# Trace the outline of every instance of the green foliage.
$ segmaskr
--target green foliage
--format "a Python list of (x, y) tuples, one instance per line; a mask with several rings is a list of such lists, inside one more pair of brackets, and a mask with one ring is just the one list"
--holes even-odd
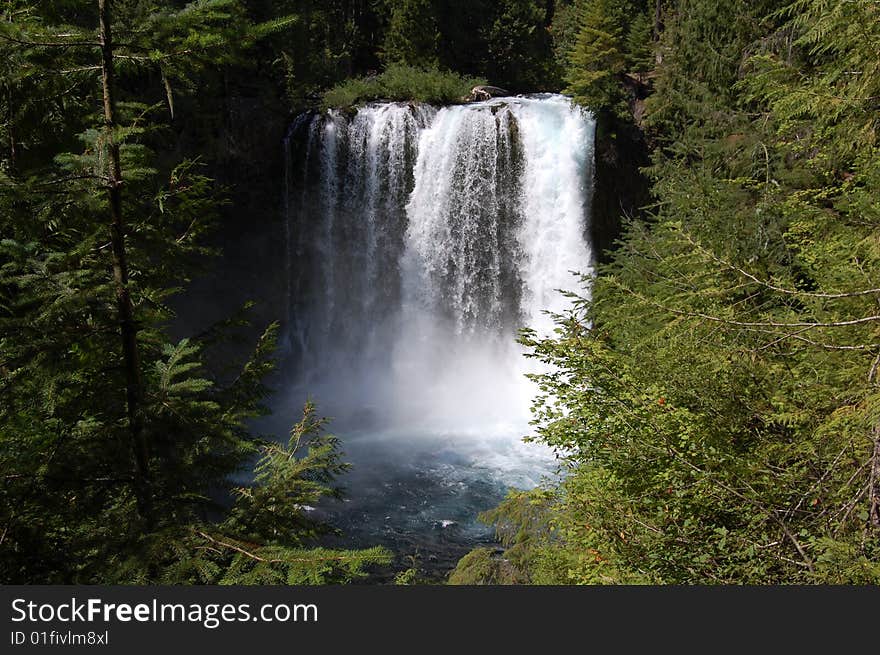
[[(833, 3), (799, 0), (780, 12), (777, 3), (711, 3), (692, 0), (666, 11), (661, 64), (646, 118), (657, 146), (650, 171), (656, 203), (647, 221), (632, 221), (612, 261), (584, 284), (590, 288), (558, 321), (551, 338), (524, 331), (521, 341), (548, 371), (534, 377), (542, 392), (533, 406), (538, 438), (566, 455), (570, 468), (568, 478), (554, 489), (512, 496), (491, 515), (507, 550), (503, 557), (529, 582), (712, 584), (848, 583), (875, 584), (880, 580), (880, 509), (877, 471), (880, 458), (878, 363), (880, 347), (876, 307), (880, 277), (877, 112), (877, 3)], [(497, 580), (495, 560), (482, 551), (460, 565), (472, 581)], [(605, 70), (611, 76), (621, 63), (618, 49)]]
[(571, 63), (569, 57), (574, 49), (579, 29), (579, 17), (582, 3), (574, 0), (563, 2), (556, 3), (553, 19), (550, 28), (552, 40), (553, 57), (557, 67), (566, 74)]
[(551, 585), (574, 584), (643, 584), (651, 580), (641, 572), (629, 572), (617, 565), (618, 557), (616, 550), (600, 540), (589, 523), (587, 514), (576, 500), (587, 497), (587, 493), (601, 491), (602, 487), (594, 477), (586, 473), (567, 480), (559, 489), (538, 489), (527, 492), (512, 491), (503, 503), (494, 509), (481, 515), (481, 520), (495, 526), (497, 536), (504, 550), (496, 553), (486, 548), (475, 549), (461, 560), (449, 578), (449, 584), (458, 585), (491, 584), (528, 584)]
[(552, 44), (549, 28), (551, 22), (546, 3), (529, 0), (505, 0), (495, 3), (495, 14), (483, 31), (488, 49), (488, 54), (485, 75), (494, 83), (519, 92), (544, 91), (558, 86), (557, 74), (552, 57)]
[(625, 40), (625, 50), (627, 58), (627, 69), (631, 72), (638, 74), (648, 73), (654, 69), (656, 62), (653, 39), (655, 29), (654, 16), (650, 13), (649, 9), (641, 13), (636, 13), (631, 19)]
[(435, 68), (439, 65), (438, 52), (440, 36), (434, 7), (431, 0), (396, 0), (388, 3), (391, 15), (383, 47), (382, 58), (389, 63), (397, 63), (415, 67)]
[(646, 124), (654, 138), (662, 143), (676, 142), (675, 147), (690, 147), (692, 140), (698, 141), (706, 136), (730, 135), (728, 122), (734, 117), (730, 109), (738, 102), (736, 83), (749, 56), (765, 44), (779, 40), (781, 32), (775, 32), (774, 11), (786, 4), (786, 0), (736, 0), (720, 3), (703, 0), (685, 0), (667, 7), (664, 13), (664, 28), (657, 45), (659, 61), (654, 82), (654, 94), (648, 98)]
[(260, 0), (259, 5), (263, 13), (270, 16), (286, 13), (295, 15), (298, 19), (284, 38), (274, 38), (269, 41), (271, 52), (266, 52), (266, 59), (284, 69), (288, 96), (297, 108), (313, 104), (324, 90), (346, 79), (377, 70), (381, 64), (379, 53), (383, 46), (386, 24), (384, 2), (353, 2), (346, 0)]
[(343, 83), (326, 92), (323, 97), (323, 105), (327, 108), (348, 108), (358, 104), (375, 100), (416, 101), (442, 104), (459, 103), (465, 100), (474, 86), (487, 83), (479, 78), (467, 78), (457, 74), (431, 69), (415, 68), (398, 64), (390, 65), (381, 75), (350, 80)]
[(496, 557), (492, 549), (486, 548), (478, 548), (471, 551), (460, 560), (456, 568), (449, 576), (448, 585), (466, 585), (489, 584), (494, 585), (514, 582), (507, 575), (507, 568), (504, 561)]
[[(324, 421), (316, 418), (314, 405), (307, 403), (301, 420), (292, 428), (290, 441), (285, 445), (269, 442), (256, 444), (260, 457), (256, 465), (254, 483), (235, 489), (235, 501), (224, 520), (218, 523), (196, 522), (180, 527), (178, 533), (170, 532), (154, 538), (136, 558), (119, 564), (125, 579), (142, 579), (142, 570), (153, 567), (164, 572), (161, 579), (165, 583), (234, 584), (314, 584), (345, 583), (365, 576), (365, 570), (372, 565), (388, 565), (390, 554), (382, 548), (355, 550), (335, 550), (314, 547), (317, 538), (333, 529), (310, 516), (314, 509), (310, 503), (317, 504), (325, 497), (340, 497), (340, 490), (332, 485), (336, 476), (346, 470), (335, 438), (323, 434)], [(165, 546), (170, 540), (174, 545), (171, 558)]]
[(400, 586), (410, 586), (416, 584), (418, 577), (418, 569), (414, 568), (409, 568), (396, 574), (394, 581), (394, 584)]
[(584, 0), (575, 4), (571, 12), (577, 15), (577, 35), (566, 58), (567, 82), (566, 92), (572, 95), (577, 102), (596, 110), (609, 110), (622, 116), (627, 115), (627, 105), (631, 94), (626, 85), (626, 75), (645, 72), (653, 68), (652, 51), (653, 17), (649, 17), (650, 3), (636, 0)]
[[(111, 3), (116, 79), (102, 79), (96, 8), (91, 2), (5, 4), (0, 25), (0, 109), (4, 147), (0, 156), (0, 469), (0, 578), (5, 582), (40, 583), (344, 582), (361, 575), (365, 566), (388, 560), (385, 551), (338, 552), (314, 548), (325, 528), (307, 516), (304, 505), (338, 494), (331, 480), (344, 470), (335, 440), (322, 435), (312, 407), (294, 429), (296, 439), (283, 448), (251, 433), (249, 420), (264, 413), (265, 378), (271, 371), (277, 324), (268, 326), (248, 359), (230, 362), (237, 370), (228, 379), (209, 372), (204, 355), (218, 331), (175, 342), (168, 337), (169, 301), (191, 279), (210, 250), (203, 244), (217, 220), (224, 197), (198, 160), (177, 161), (169, 135), (172, 108), (221, 67), (235, 65), (246, 48), (292, 24), (284, 17), (266, 22), (250, 20), (242, 4), (233, 0), (208, 0), (179, 7), (179, 3)], [(102, 81), (117, 96), (111, 121), (103, 112)], [(122, 176), (118, 205), (112, 200), (116, 147)], [(122, 332), (135, 334), (135, 357), (123, 357)], [(259, 456), (254, 484), (241, 489), (239, 480)], [(118, 240), (108, 226), (122, 215), (125, 233)], [(121, 310), (127, 296), (134, 317), (130, 323)], [(124, 258), (128, 275), (112, 274)]]

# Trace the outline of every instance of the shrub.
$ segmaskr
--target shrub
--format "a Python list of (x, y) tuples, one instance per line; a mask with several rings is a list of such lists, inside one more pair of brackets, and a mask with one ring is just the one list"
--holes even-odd
[(350, 79), (328, 90), (323, 97), (323, 108), (347, 108), (366, 102), (379, 100), (398, 101), (413, 101), (442, 104), (451, 104), (465, 101), (474, 86), (486, 84), (485, 80), (463, 76), (453, 72), (412, 67), (400, 64), (392, 64), (383, 73), (374, 76)]

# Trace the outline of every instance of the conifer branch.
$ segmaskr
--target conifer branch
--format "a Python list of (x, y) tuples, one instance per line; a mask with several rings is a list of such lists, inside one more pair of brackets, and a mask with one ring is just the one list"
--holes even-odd
[[(675, 315), (693, 318), (698, 318), (722, 324), (747, 328), (803, 328), (807, 329), (830, 328), (842, 328), (871, 323), (880, 322), (880, 315), (871, 315), (848, 320), (823, 322), (819, 321), (802, 321), (782, 322), (769, 320), (759, 321), (740, 321), (732, 319), (728, 319), (700, 312), (689, 311), (668, 306), (649, 299), (643, 295), (618, 282), (617, 287), (643, 302), (656, 308)], [(861, 346), (828, 346), (835, 349), (865, 349), (878, 347), (874, 344)], [(799, 338), (793, 334), (790, 338)]]
[(336, 561), (338, 562), (360, 560), (361, 558), (355, 555), (319, 556), (307, 558), (298, 558), (294, 557), (280, 558), (266, 558), (254, 553), (234, 544), (213, 537), (202, 531), (196, 531), (196, 534), (214, 544), (239, 553), (255, 561), (272, 564), (311, 563), (319, 561)]

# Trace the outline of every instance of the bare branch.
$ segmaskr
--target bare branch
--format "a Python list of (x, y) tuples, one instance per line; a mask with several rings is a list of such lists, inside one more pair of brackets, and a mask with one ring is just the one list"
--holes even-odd
[(880, 295), (880, 288), (867, 289), (848, 292), (832, 293), (808, 292), (785, 288), (760, 279), (756, 276), (726, 260), (720, 258), (712, 251), (703, 246), (686, 232), (681, 232), (689, 243), (709, 256), (717, 263), (739, 274), (757, 284), (774, 291), (787, 295), (825, 299), (841, 299), (872, 295)]
[(89, 66), (83, 66), (75, 68), (58, 70), (57, 72), (62, 75), (66, 74), (70, 74), (83, 72), (94, 71), (98, 71), (102, 69), (102, 66), (98, 65), (93, 65)]
[(350, 561), (356, 559), (354, 556), (348, 556), (344, 555), (304, 558), (265, 558), (236, 545), (213, 537), (201, 531), (195, 531), (198, 535), (214, 544), (237, 552), (249, 558), (262, 563), (310, 563), (318, 561)]
[[(769, 320), (761, 321), (739, 321), (714, 316), (700, 312), (694, 312), (673, 308), (653, 301), (624, 285), (618, 283), (618, 287), (646, 303), (664, 311), (677, 315), (694, 318), (699, 318), (713, 322), (745, 328), (804, 328), (808, 329), (823, 328), (834, 328), (847, 327), (875, 322), (880, 322), (880, 315), (873, 315), (849, 320), (824, 322), (818, 321), (808, 321), (778, 322)], [(873, 344), (869, 346), (844, 346), (834, 347), (834, 349), (851, 349), (862, 350), (877, 347)], [(796, 338), (793, 334), (792, 338)]]

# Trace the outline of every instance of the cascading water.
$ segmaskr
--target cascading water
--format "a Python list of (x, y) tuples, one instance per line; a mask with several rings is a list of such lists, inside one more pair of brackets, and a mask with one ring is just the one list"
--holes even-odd
[(332, 370), (361, 371), (391, 346), (393, 309), (400, 300), (400, 263), (406, 227), (406, 201), (412, 186), (412, 170), (415, 163), (415, 146), (420, 130), (426, 126), (434, 110), (395, 104), (375, 105), (349, 118), (335, 111), (313, 116), (299, 135), (298, 160), (304, 182), (300, 189), (288, 189), (288, 193), (301, 197), (299, 214), (287, 218), (296, 225), (290, 232), (296, 254), (293, 311), (296, 318), (289, 327), (291, 345), (299, 350), (301, 369), (310, 373), (307, 381), (320, 383)]
[[(592, 262), (588, 236), (588, 212), (592, 178), (594, 122), (591, 116), (558, 94), (509, 98), (442, 108), (400, 103), (372, 104), (349, 115), (333, 111), (301, 117), (286, 138), (285, 186), (291, 299), (287, 338), (299, 377), (294, 396), (313, 395), (324, 413), (334, 417), (333, 430), (346, 437), (346, 451), (373, 453), (372, 463), (422, 449), (422, 465), (444, 468), (438, 475), (450, 484), (476, 484), (463, 470), (501, 476), (497, 484), (530, 485), (546, 470), (547, 451), (520, 442), (528, 427), (532, 385), (525, 377), (527, 362), (514, 338), (523, 325), (549, 334), (553, 323), (547, 312), (563, 312), (568, 301), (558, 290), (579, 287), (574, 272), (588, 273)], [(420, 512), (433, 512), (429, 502)]]
[(592, 178), (593, 121), (561, 95), (510, 99), (442, 109), (420, 138), (413, 191), (407, 206), (408, 231), (404, 263), (404, 295), (402, 337), (396, 341), (396, 388), (408, 389), (416, 379), (422, 391), (398, 396), (400, 410), (412, 420), (423, 416), (422, 427), (440, 425), (467, 434), (521, 435), (526, 429), (533, 388), (524, 377), (526, 363), (515, 341), (516, 330), (525, 325), (548, 334), (553, 327), (545, 312), (563, 310), (567, 300), (558, 290), (578, 287), (572, 271), (588, 272), (591, 258), (587, 238), (588, 192)]

